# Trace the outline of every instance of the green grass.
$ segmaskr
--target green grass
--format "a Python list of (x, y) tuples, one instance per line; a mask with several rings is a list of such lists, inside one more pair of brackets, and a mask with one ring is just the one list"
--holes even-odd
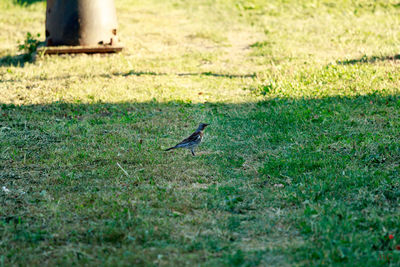
[[(29, 61), (16, 50), (28, 32), (43, 34), (45, 2), (41, 1), (9, 1), (0, 2), (0, 163), (0, 266), (21, 265), (86, 265), (127, 266), (136, 265), (187, 266), (322, 266), (399, 266), (400, 252), (395, 247), (400, 244), (400, 69), (399, 65), (400, 7), (397, 1), (294, 1), (186, 0), (116, 1), (119, 23), (119, 34), (125, 46), (123, 53), (110, 55), (38, 56), (35, 61)], [(168, 153), (161, 151), (190, 134), (200, 122), (211, 123), (196, 157), (183, 150)]]

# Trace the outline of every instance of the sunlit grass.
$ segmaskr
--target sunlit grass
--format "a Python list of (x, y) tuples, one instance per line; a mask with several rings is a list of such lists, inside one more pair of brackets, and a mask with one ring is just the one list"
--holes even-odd
[[(0, 265), (162, 265), (169, 266), (192, 265), (218, 266), (357, 265), (375, 266), (400, 263), (400, 257), (395, 245), (400, 244), (399, 219), (400, 100), (399, 93), (399, 4), (394, 1), (217, 1), (203, 0), (140, 1), (116, 0), (120, 37), (126, 47), (122, 53), (109, 55), (38, 56), (34, 62), (25, 61), (16, 49), (28, 31), (34, 34), (44, 32), (44, 1), (27, 1), (21, 5), (14, 1), (0, 2), (0, 161)], [(201, 121), (211, 124), (196, 157), (183, 150), (167, 153), (162, 150), (187, 137)]]

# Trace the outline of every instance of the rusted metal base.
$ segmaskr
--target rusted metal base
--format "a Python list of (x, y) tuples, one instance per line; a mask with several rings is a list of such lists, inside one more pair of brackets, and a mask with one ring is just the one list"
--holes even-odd
[(40, 54), (46, 55), (47, 54), (63, 54), (84, 53), (90, 54), (99, 53), (114, 53), (122, 51), (123, 47), (124, 46), (48, 46), (46, 47), (42, 47), (38, 49), (37, 53)]

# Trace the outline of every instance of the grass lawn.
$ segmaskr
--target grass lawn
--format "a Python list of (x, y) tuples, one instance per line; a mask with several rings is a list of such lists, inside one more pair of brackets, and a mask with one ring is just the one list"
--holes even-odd
[[(0, 266), (47, 265), (130, 266), (134, 265), (165, 266), (400, 266), (400, 4), (393, 0), (300, 0), (150, 0), (146, 1), (116, 0), (120, 37), (126, 47), (122, 53), (109, 55), (38, 56), (34, 62), (26, 61), (17, 48), (28, 32), (44, 34), (45, 2), (2, 0), (0, 4), (0, 220)], [(163, 151), (189, 135), (200, 122), (211, 123), (195, 158), (187, 150)]]

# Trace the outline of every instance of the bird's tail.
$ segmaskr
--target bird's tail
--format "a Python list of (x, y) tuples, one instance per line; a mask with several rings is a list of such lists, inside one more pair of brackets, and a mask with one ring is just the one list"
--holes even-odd
[(164, 150), (164, 151), (168, 151), (172, 150), (176, 148), (176, 146), (172, 147), (169, 148)]

